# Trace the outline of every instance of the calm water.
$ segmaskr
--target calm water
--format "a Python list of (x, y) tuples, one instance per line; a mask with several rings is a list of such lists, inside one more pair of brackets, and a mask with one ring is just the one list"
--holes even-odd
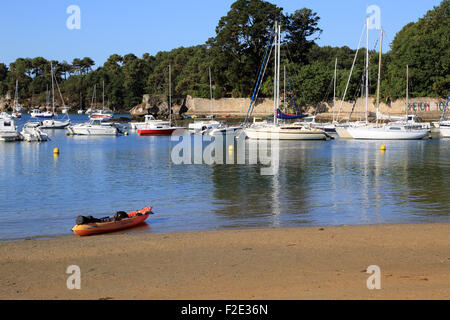
[[(169, 156), (174, 143), (168, 137), (139, 137), (135, 134), (117, 137), (66, 137), (64, 130), (48, 130), (52, 141), (44, 143), (0, 143), (0, 239), (5, 240), (39, 236), (68, 235), (77, 215), (91, 215), (99, 217), (112, 214), (119, 210), (129, 211), (152, 205), (156, 214), (148, 219), (149, 225), (129, 232), (150, 232), (157, 233), (238, 228), (261, 228), (330, 225), (349, 225), (395, 223), (450, 222), (450, 140), (436, 139), (425, 141), (401, 141), (387, 142), (387, 152), (378, 150), (382, 142), (336, 140), (324, 142), (280, 141), (280, 168), (277, 176), (260, 176), (261, 165), (174, 165)], [(86, 120), (85, 116), (71, 116), (74, 122)], [(62, 153), (55, 158), (52, 151), (57, 146)]]

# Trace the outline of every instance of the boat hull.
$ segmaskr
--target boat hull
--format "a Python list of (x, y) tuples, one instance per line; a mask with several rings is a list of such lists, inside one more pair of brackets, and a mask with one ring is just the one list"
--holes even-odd
[(368, 128), (364, 127), (350, 128), (350, 127), (346, 129), (350, 135), (355, 139), (368, 140), (420, 140), (428, 137), (428, 130), (408, 130), (394, 129), (395, 127), (378, 127)]
[(115, 136), (119, 134), (117, 129), (113, 127), (108, 128), (108, 127), (97, 128), (88, 126), (82, 127), (72, 126), (74, 127), (68, 127), (67, 129), (69, 133), (73, 135), (94, 136)]
[(76, 235), (83, 236), (87, 236), (105, 233), (131, 228), (143, 223), (147, 219), (151, 213), (152, 207), (147, 207), (127, 214), (130, 218), (117, 221), (105, 222), (90, 223), (81, 225), (76, 225), (71, 229)]
[(312, 129), (310, 130), (302, 128), (274, 127), (260, 127), (258, 128), (248, 128), (244, 130), (246, 136), (250, 139), (265, 139), (270, 140), (274, 139), (279, 140), (327, 140), (327, 135), (321, 130), (316, 130)]
[(156, 129), (138, 129), (137, 131), (138, 135), (171, 135), (176, 129), (177, 128), (173, 128), (167, 129), (166, 128), (162, 129), (154, 128)]
[(18, 132), (0, 132), (0, 141), (10, 142), (19, 140), (20, 136), (19, 136)]
[(440, 131), (440, 136), (444, 138), (450, 138), (450, 126), (447, 126), (441, 125), (438, 127), (439, 133)]
[(207, 131), (208, 135), (212, 136), (219, 135), (234, 135), (240, 132), (243, 128), (242, 126), (237, 126), (235, 127), (229, 127), (212, 129)]
[(70, 121), (64, 121), (50, 120), (47, 120), (43, 121), (41, 126), (39, 127), (42, 129), (64, 129), (70, 125)]
[(344, 139), (353, 139), (353, 138), (350, 134), (347, 129), (349, 129), (346, 127), (336, 127), (336, 133), (338, 134), (339, 138)]

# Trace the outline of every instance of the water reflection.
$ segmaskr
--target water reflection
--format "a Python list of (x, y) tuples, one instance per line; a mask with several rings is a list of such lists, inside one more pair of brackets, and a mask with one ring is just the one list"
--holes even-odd
[[(381, 142), (367, 141), (280, 141), (278, 174), (270, 176), (261, 176), (261, 169), (268, 166), (263, 164), (238, 164), (239, 143), (243, 143), (248, 158), (249, 141), (223, 142), (223, 164), (174, 164), (171, 160), (171, 152), (177, 143), (168, 137), (140, 137), (134, 134), (120, 137), (66, 137), (63, 131), (53, 130), (49, 133), (52, 140), (45, 143), (0, 143), (0, 239), (69, 233), (77, 214), (103, 216), (119, 210), (132, 210), (150, 205), (154, 206), (155, 215), (149, 219), (151, 228), (142, 232), (190, 231), (235, 228), (292, 227), (296, 226), (423, 222), (449, 222), (450, 188), (446, 183), (449, 179), (450, 140), (410, 141), (390, 141), (385, 152), (380, 151)], [(62, 151), (55, 159), (52, 151), (56, 146)], [(210, 143), (204, 142), (203, 149)]]

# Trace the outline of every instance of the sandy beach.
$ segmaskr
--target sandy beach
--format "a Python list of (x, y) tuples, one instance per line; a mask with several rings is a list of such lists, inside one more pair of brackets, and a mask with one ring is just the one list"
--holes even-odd
[[(131, 232), (90, 237), (65, 236), (52, 239), (33, 239), (0, 244), (0, 299), (289, 299), (448, 299), (450, 295), (450, 224), (413, 224), (405, 225), (318, 227), (283, 229), (215, 231), (207, 232), (156, 234)], [(81, 289), (68, 290), (66, 282), (70, 275), (65, 272), (70, 264), (79, 266), (81, 273)], [(370, 275), (366, 271), (372, 264), (381, 268), (381, 290), (369, 290), (366, 283)]]

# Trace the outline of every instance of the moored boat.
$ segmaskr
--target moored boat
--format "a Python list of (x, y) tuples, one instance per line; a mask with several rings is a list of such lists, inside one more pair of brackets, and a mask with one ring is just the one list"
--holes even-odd
[[(275, 38), (273, 42), (274, 46), (275, 59), (274, 78), (274, 118), (272, 123), (265, 122), (261, 123), (253, 122), (254, 123), (243, 130), (249, 139), (287, 140), (326, 140), (330, 137), (323, 130), (310, 128), (294, 123), (284, 123), (285, 120), (292, 120), (304, 118), (307, 115), (299, 114), (289, 114), (281, 111), (279, 107), (280, 99), (279, 93), (280, 89), (280, 59), (281, 37), (281, 25), (275, 22), (274, 34)], [(256, 97), (255, 95), (259, 90), (263, 77), (259, 76), (255, 88), (248, 114), (250, 115), (256, 101)], [(264, 69), (270, 58), (270, 53), (268, 58), (266, 61), (267, 53), (260, 71)], [(271, 44), (265, 49), (268, 50), (271, 46)], [(279, 119), (284, 120), (281, 124)]]
[(87, 122), (66, 127), (68, 134), (73, 135), (101, 136), (115, 136), (120, 135), (121, 131), (115, 124), (107, 123), (102, 123), (102, 121), (98, 119), (91, 119)]
[(0, 118), (0, 141), (14, 141), (19, 140), (20, 136), (16, 126), (14, 120), (10, 119), (4, 119)]
[(144, 122), (132, 122), (130, 123), (130, 127), (132, 130), (136, 130), (145, 127), (146, 125), (153, 124), (160, 124), (160, 125), (164, 124), (168, 125), (171, 123), (168, 121), (154, 119), (156, 118), (152, 115), (145, 115), (144, 120), (145, 118)]
[(110, 232), (116, 231), (133, 227), (138, 225), (144, 222), (148, 218), (150, 214), (153, 214), (151, 205), (142, 209), (132, 212), (127, 213), (123, 212), (118, 212), (115, 216), (111, 216), (98, 219), (91, 217), (92, 216), (87, 217), (81, 216), (77, 217), (76, 225), (71, 230), (77, 235), (82, 236), (86, 236)]
[(35, 142), (48, 141), (49, 139), (48, 135), (40, 130), (39, 126), (36, 126), (36, 123), (31, 122), (27, 122), (24, 126), (21, 131), (20, 134), (24, 141), (33, 142)]
[(171, 135), (174, 131), (178, 129), (182, 129), (184, 130), (186, 128), (178, 127), (172, 127), (168, 122), (166, 123), (151, 123), (147, 124), (144, 126), (140, 126), (138, 130), (137, 131), (138, 135)]

